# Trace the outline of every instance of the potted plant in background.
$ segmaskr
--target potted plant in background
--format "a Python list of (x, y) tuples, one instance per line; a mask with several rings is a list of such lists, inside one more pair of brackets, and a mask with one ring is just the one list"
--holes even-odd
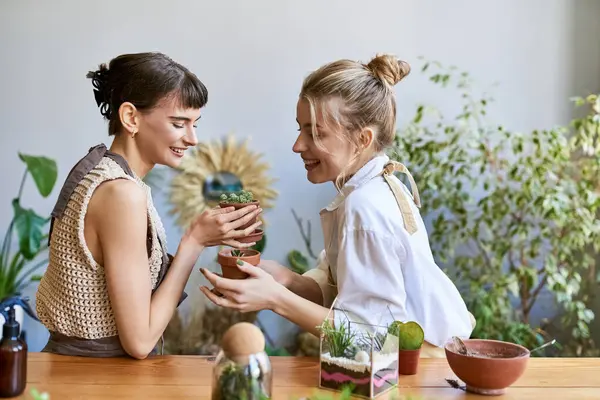
[(388, 329), (388, 333), (398, 337), (398, 345), (399, 349), (398, 354), (398, 373), (404, 375), (413, 375), (417, 373), (419, 363), (421, 348), (424, 341), (424, 333), (422, 328), (418, 323), (411, 321), (404, 323), (400, 321), (395, 321)]
[[(456, 90), (458, 108), (456, 115), (445, 115), (434, 107), (419, 104), (413, 119), (398, 133), (390, 157), (405, 164), (410, 170), (419, 186), (424, 219), (431, 225), (429, 231), (434, 257), (449, 268), (446, 272), (456, 282), (477, 322), (472, 338), (506, 340), (532, 349), (549, 339), (550, 326), (543, 317), (554, 318), (554, 333), (564, 335), (567, 343), (563, 355), (597, 355), (588, 327), (595, 317), (590, 305), (600, 280), (595, 256), (600, 250), (600, 97), (596, 95), (573, 99), (579, 117), (572, 120), (569, 125), (524, 133), (512, 132), (494, 121), (486, 121), (492, 99), (485, 93), (474, 93), (469, 74), (453, 67), (443, 68), (438, 62), (428, 62), (422, 67), (430, 81), (440, 86)], [(548, 291), (562, 309), (559, 315), (540, 315), (542, 324), (532, 324), (540, 296)]]
[[(37, 260), (48, 248), (47, 226), (50, 220), (37, 214), (33, 209), (23, 208), (22, 203), (22, 195), (27, 176), (31, 175), (40, 195), (45, 198), (49, 196), (52, 191), (57, 179), (57, 166), (54, 160), (41, 156), (32, 156), (19, 153), (20, 160), (26, 165), (17, 196), (12, 200), (13, 218), (9, 224), (0, 249), (0, 301), (10, 296), (21, 296), (24, 289), (31, 283), (40, 279), (39, 275), (34, 275), (35, 271), (47, 262), (47, 258)], [(23, 327), (23, 310), (19, 307), (15, 307), (18, 322)], [(18, 246), (14, 249), (13, 242), (15, 235), (18, 241)], [(0, 321), (0, 329), (4, 323), (4, 317)]]

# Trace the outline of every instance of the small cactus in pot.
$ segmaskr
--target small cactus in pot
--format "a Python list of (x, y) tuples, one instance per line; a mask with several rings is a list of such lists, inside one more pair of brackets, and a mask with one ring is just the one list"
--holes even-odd
[(412, 375), (416, 374), (420, 357), (420, 353), (424, 340), (424, 332), (422, 328), (417, 322), (411, 321), (404, 323), (400, 321), (395, 321), (388, 327), (388, 333), (398, 337), (399, 349), (399, 374), (406, 375)]
[[(220, 197), (219, 207), (221, 208), (234, 207), (236, 210), (252, 205), (260, 206), (260, 202), (254, 199), (253, 193), (249, 191), (242, 190), (237, 192), (223, 193)], [(237, 229), (243, 230), (256, 223), (257, 219), (255, 218)], [(262, 230), (259, 231), (262, 233)]]
[(242, 190), (237, 192), (223, 193), (220, 197), (220, 203), (221, 207), (226, 206), (239, 205), (246, 206), (252, 204), (259, 204), (258, 200), (255, 200), (252, 192)]

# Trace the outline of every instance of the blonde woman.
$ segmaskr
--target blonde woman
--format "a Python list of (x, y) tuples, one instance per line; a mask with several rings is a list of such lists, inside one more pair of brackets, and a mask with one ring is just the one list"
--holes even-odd
[[(456, 287), (435, 263), (430, 248), (427, 233), (418, 209), (419, 199), (417, 188), (410, 174), (402, 164), (392, 162), (383, 151), (394, 142), (396, 127), (396, 105), (393, 87), (410, 72), (409, 64), (389, 55), (380, 55), (365, 64), (348, 60), (339, 60), (321, 67), (305, 78), (297, 105), (297, 119), (299, 134), (292, 150), (302, 158), (310, 182), (316, 184), (331, 182), (339, 192), (320, 212), (325, 245), (316, 268), (301, 276), (272, 261), (262, 261), (260, 269), (241, 263), (240, 268), (250, 274), (251, 278), (243, 281), (227, 280), (203, 269), (205, 275), (223, 297), (219, 297), (206, 287), (200, 288), (215, 304), (243, 311), (269, 309), (317, 335), (317, 328), (329, 315), (336, 326), (350, 314), (353, 320), (373, 325), (388, 325), (393, 319), (417, 321), (424, 329), (426, 342), (422, 352), (423, 356), (443, 356), (442, 345), (453, 336), (468, 338), (474, 327), (474, 321)], [(411, 184), (411, 191), (394, 175), (394, 171), (406, 174)], [(329, 309), (335, 299), (344, 312)]]

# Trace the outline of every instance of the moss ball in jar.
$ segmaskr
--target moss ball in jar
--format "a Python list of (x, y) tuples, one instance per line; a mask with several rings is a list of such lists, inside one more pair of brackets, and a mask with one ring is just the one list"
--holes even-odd
[(259, 328), (250, 323), (243, 322), (232, 325), (223, 336), (221, 343), (221, 350), (218, 355), (213, 369), (212, 400), (237, 400), (241, 399), (252, 400), (264, 400), (271, 399), (272, 381), (272, 374), (270, 360), (265, 351), (265, 338)]

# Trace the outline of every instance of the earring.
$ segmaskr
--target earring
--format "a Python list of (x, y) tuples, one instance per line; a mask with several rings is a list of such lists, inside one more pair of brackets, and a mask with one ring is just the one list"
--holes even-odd
[(134, 138), (137, 132), (137, 130), (133, 130), (133, 132), (131, 134), (131, 138)]

